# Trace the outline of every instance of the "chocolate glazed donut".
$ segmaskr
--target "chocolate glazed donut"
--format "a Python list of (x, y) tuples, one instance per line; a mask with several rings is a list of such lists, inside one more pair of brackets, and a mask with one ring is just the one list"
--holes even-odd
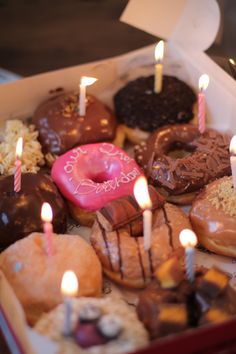
[(5, 248), (16, 241), (28, 235), (33, 232), (39, 231), (37, 232), (43, 231), (43, 224), (41, 218), (41, 209), (43, 202), (47, 202), (51, 205), (53, 213), (53, 225), (55, 233), (64, 233), (66, 229), (67, 214), (64, 202), (56, 187), (49, 176), (40, 173), (36, 174), (32, 173), (26, 173), (22, 174), (21, 187), (21, 191), (17, 193), (13, 191), (14, 180), (12, 176), (3, 177), (0, 181), (0, 249)]
[[(211, 129), (207, 129), (203, 134), (200, 134), (196, 126), (188, 124), (182, 124), (163, 127), (154, 132), (148, 141), (136, 146), (135, 149), (135, 156), (136, 160), (143, 168), (151, 184), (161, 188), (160, 190), (167, 196), (167, 200), (181, 204), (186, 204), (192, 201), (198, 191), (207, 184), (215, 179), (231, 174), (229, 149), (230, 137), (226, 134), (221, 133)], [(175, 149), (182, 149), (180, 157), (173, 155)]]
[(151, 247), (149, 251), (144, 251), (142, 212), (133, 197), (124, 197), (109, 203), (97, 213), (97, 218), (92, 229), (91, 242), (102, 264), (104, 273), (115, 282), (133, 288), (143, 288), (149, 283), (156, 268), (165, 260), (174, 254), (180, 257), (183, 253), (183, 249), (179, 242), (179, 233), (184, 228), (191, 228), (188, 218), (180, 209), (173, 205), (164, 202), (163, 198), (159, 194), (155, 193), (155, 189), (148, 187), (153, 204), (153, 221)]
[(86, 101), (86, 113), (85, 117), (79, 116), (79, 93), (74, 93), (60, 94), (42, 103), (37, 109), (33, 117), (33, 122), (39, 132), (39, 140), (42, 145), (44, 153), (50, 153), (56, 155), (60, 155), (75, 146), (85, 144), (103, 141), (112, 141), (115, 135), (116, 125), (116, 120), (109, 108), (93, 96), (87, 94)]

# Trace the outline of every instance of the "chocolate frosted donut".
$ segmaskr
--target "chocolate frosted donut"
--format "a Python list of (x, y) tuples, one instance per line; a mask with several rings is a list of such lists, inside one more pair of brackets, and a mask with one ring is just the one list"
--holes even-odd
[(43, 202), (47, 202), (51, 205), (53, 213), (53, 223), (54, 231), (58, 233), (64, 233), (66, 230), (66, 209), (63, 200), (54, 184), (49, 176), (40, 173), (36, 174), (32, 173), (22, 174), (21, 186), (21, 190), (18, 194), (13, 191), (13, 184), (14, 186), (13, 176), (9, 176), (5, 177), (0, 180), (0, 248), (5, 248), (11, 244), (33, 232), (39, 231), (43, 231), (43, 224), (41, 220), (41, 209)]
[[(163, 188), (165, 193), (173, 199), (173, 201), (183, 204), (189, 201), (190, 193), (198, 191), (208, 183), (216, 179), (231, 174), (229, 150), (230, 137), (227, 135), (208, 128), (203, 134), (200, 134), (196, 126), (188, 124), (167, 126), (159, 129), (152, 134), (149, 140), (135, 147), (135, 154), (136, 160), (144, 169), (149, 178), (150, 183), (156, 186)], [(181, 198), (175, 198), (175, 196), (181, 196)]]
[(113, 139), (115, 135), (116, 125), (116, 120), (109, 108), (93, 96), (87, 95), (86, 110), (86, 115), (83, 117), (79, 115), (79, 93), (67, 93), (51, 98), (38, 107), (33, 117), (33, 122), (39, 132), (39, 139), (42, 145), (44, 153), (51, 153), (56, 155), (60, 155), (75, 146), (85, 144), (103, 141), (109, 141)]
[(118, 91), (114, 97), (115, 110), (117, 118), (128, 126), (134, 128), (138, 128), (150, 132), (164, 125), (178, 123), (182, 123), (189, 122), (193, 117), (193, 105), (196, 101), (196, 97), (192, 89), (186, 84), (175, 77), (171, 76), (163, 76), (163, 87), (160, 94), (156, 94), (154, 91), (154, 75), (147, 77), (142, 77), (130, 82), (124, 87)]

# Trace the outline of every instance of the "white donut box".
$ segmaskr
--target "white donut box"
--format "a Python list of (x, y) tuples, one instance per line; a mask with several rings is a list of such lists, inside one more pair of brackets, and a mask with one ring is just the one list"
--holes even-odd
[[(234, 116), (236, 111), (236, 82), (203, 52), (213, 43), (220, 24), (220, 13), (219, 8), (215, 0), (130, 0), (120, 20), (166, 40), (166, 47), (164, 61), (164, 73), (173, 74), (187, 83), (198, 91), (198, 80), (201, 74), (206, 73), (210, 76), (210, 83), (205, 93), (207, 104), (207, 121), (208, 125), (222, 131), (236, 132), (236, 120)], [(19, 118), (24, 119), (31, 116), (38, 104), (50, 96), (52, 91), (60, 87), (66, 91), (76, 89), (81, 75), (97, 77), (99, 82), (88, 88), (90, 92), (112, 107), (112, 98), (115, 92), (127, 82), (141, 75), (147, 75), (154, 72), (154, 45), (116, 57), (42, 74), (0, 85), (0, 121), (2, 127), (7, 119)], [(57, 354), (57, 344), (34, 332), (26, 323), (23, 311), (13, 291), (0, 270), (0, 329), (4, 335), (12, 354)], [(213, 352), (218, 353), (223, 348), (236, 348), (236, 319), (224, 324), (195, 330), (176, 336), (151, 343), (151, 346), (136, 353), (171, 353), (175, 352), (190, 353), (194, 350), (199, 353)], [(208, 266), (216, 264), (235, 278), (236, 274), (236, 261), (229, 258), (211, 255), (197, 251), (196, 263)], [(89, 233), (80, 229), (78, 233)]]

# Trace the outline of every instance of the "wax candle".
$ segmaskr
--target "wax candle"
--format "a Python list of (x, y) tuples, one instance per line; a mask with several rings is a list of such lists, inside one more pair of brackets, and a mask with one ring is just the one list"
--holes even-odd
[(236, 135), (234, 135), (231, 140), (230, 145), (230, 159), (232, 175), (234, 189), (236, 190)]
[(97, 80), (96, 78), (90, 77), (82, 76), (80, 82), (80, 88), (79, 105), (79, 115), (81, 116), (85, 116), (86, 114), (86, 86), (89, 86), (96, 82)]
[(63, 275), (61, 285), (61, 292), (64, 299), (64, 306), (65, 310), (64, 321), (64, 326), (62, 331), (65, 336), (69, 336), (71, 333), (71, 317), (72, 309), (71, 298), (77, 296), (78, 292), (78, 280), (75, 273), (73, 271), (67, 270)]
[(14, 181), (14, 192), (19, 192), (21, 189), (21, 159), (23, 147), (23, 139), (24, 138), (20, 137), (17, 142), (16, 147), (16, 157), (15, 164)]
[(208, 86), (209, 82), (209, 77), (207, 74), (203, 74), (199, 79), (199, 85), (198, 104), (198, 125), (199, 131), (202, 135), (203, 134), (206, 128), (206, 109), (205, 96), (204, 92)]
[(41, 210), (41, 218), (44, 223), (43, 224), (44, 233), (46, 242), (46, 251), (48, 256), (51, 256), (52, 254), (52, 241), (53, 227), (51, 221), (52, 223), (53, 216), (51, 207), (49, 203), (43, 203)]
[(193, 282), (194, 280), (194, 267), (193, 263), (195, 250), (194, 247), (196, 246), (197, 242), (197, 238), (195, 234), (192, 230), (188, 229), (183, 229), (180, 233), (179, 237), (180, 241), (180, 242), (185, 249), (185, 263), (186, 275), (189, 282)]
[(164, 41), (162, 40), (160, 41), (159, 41), (155, 48), (155, 58), (156, 62), (155, 69), (154, 88), (155, 93), (160, 93), (162, 89), (163, 71), (163, 65), (164, 47)]
[(145, 177), (141, 176), (142, 177), (139, 177), (135, 183), (134, 188), (134, 195), (137, 202), (143, 211), (143, 225), (144, 243), (144, 247), (145, 251), (149, 251), (151, 244), (152, 222), (152, 210), (151, 212), (152, 204), (148, 190), (148, 186), (147, 181)]

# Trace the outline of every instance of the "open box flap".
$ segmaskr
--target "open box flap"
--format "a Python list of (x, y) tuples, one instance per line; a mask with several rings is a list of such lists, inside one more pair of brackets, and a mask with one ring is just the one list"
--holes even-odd
[(214, 40), (218, 31), (220, 20), (220, 11), (216, 0), (164, 0), (130, 0), (120, 19), (121, 21), (138, 28), (158, 37), (181, 44), (182, 47), (188, 47), (196, 50), (203, 51), (210, 47)]

